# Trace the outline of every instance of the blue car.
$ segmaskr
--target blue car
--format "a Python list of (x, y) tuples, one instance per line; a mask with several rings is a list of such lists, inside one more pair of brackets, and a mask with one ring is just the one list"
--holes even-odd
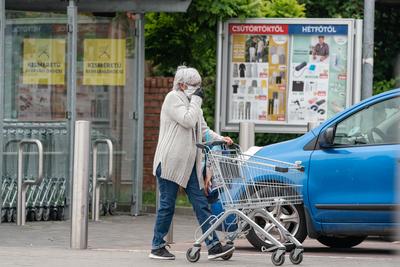
[[(397, 168), (400, 164), (400, 89), (396, 89), (369, 98), (345, 110), (304, 135), (296, 139), (263, 147), (255, 153), (256, 156), (267, 157), (290, 162), (301, 161), (305, 169), (304, 174), (297, 182), (303, 185), (303, 205), (288, 205), (280, 207), (267, 207), (268, 211), (274, 214), (293, 235), (302, 243), (307, 236), (316, 239), (326, 246), (338, 248), (348, 248), (358, 245), (369, 235), (387, 236), (392, 235), (399, 225), (396, 221), (396, 209), (400, 207), (399, 202), (399, 191), (400, 182), (396, 185), (398, 172)], [(247, 238), (254, 247), (259, 248), (272, 246), (252, 229), (247, 233)], [(265, 219), (259, 216), (253, 219), (261, 226), (279, 239), (284, 240), (276, 228)]]

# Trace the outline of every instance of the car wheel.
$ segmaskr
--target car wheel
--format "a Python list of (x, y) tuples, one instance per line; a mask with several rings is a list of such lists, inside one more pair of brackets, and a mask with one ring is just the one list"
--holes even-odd
[(347, 236), (343, 237), (331, 236), (321, 236), (316, 239), (320, 242), (320, 243), (326, 246), (333, 248), (350, 248), (358, 245), (364, 241), (366, 237), (367, 236)]
[[(291, 204), (278, 207), (279, 206), (271, 206), (264, 209), (277, 219), (301, 244), (305, 239), (307, 235), (305, 216), (303, 207), (304, 206), (300, 204), (296, 205)], [(279, 242), (285, 243), (286, 239), (283, 235), (274, 224), (272, 224), (263, 214), (257, 213), (250, 219), (252, 219), (267, 232), (276, 238)], [(274, 246), (271, 242), (262, 235), (252, 228), (248, 230), (246, 237), (250, 244), (252, 244), (256, 249), (261, 250), (262, 247), (269, 248)]]

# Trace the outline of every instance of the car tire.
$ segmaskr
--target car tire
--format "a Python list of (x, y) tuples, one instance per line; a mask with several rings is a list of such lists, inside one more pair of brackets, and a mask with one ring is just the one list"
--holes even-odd
[[(306, 220), (303, 205), (301, 204), (296, 205), (287, 205), (281, 206), (281, 212), (287, 216), (292, 215), (297, 217), (297, 223), (293, 222), (284, 224), (285, 228), (294, 235), (294, 236), (301, 244), (307, 236)], [(274, 246), (270, 241), (266, 240), (259, 236), (255, 230), (252, 228), (248, 230), (246, 237), (249, 242), (252, 246), (258, 250), (261, 250), (263, 247), (267, 249)], [(255, 218), (252, 218), (257, 224), (263, 228), (265, 228), (266, 224), (265, 218), (255, 216)], [(279, 234), (275, 234), (268, 232), (280, 241), (285, 242), (286, 240), (279, 239)], [(265, 209), (270, 213), (276, 208), (270, 207)], [(291, 249), (290, 243), (287, 249)], [(278, 220), (279, 222), (279, 215)]]
[(320, 242), (320, 243), (326, 246), (333, 248), (350, 248), (358, 245), (363, 242), (366, 238), (366, 236), (347, 236), (343, 237), (331, 236), (321, 236), (316, 239)]

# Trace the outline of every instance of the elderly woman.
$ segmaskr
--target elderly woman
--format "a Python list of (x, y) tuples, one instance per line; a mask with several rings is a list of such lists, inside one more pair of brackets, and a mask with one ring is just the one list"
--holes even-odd
[[(204, 119), (201, 107), (204, 93), (201, 87), (201, 77), (196, 69), (183, 66), (178, 68), (174, 79), (173, 90), (167, 94), (161, 109), (159, 138), (154, 160), (153, 173), (157, 178), (160, 195), (160, 203), (154, 228), (154, 235), (152, 243), (152, 249), (149, 257), (155, 259), (167, 259), (172, 260), (176, 257), (168, 251), (164, 239), (169, 230), (174, 213), (176, 199), (179, 187), (183, 187), (193, 207), (199, 224), (201, 225), (208, 219), (211, 214), (204, 191), (204, 182), (202, 172), (201, 151), (196, 147), (196, 143), (202, 142), (207, 132), (215, 140), (224, 140), (229, 144), (233, 143), (229, 137), (223, 137), (210, 130)], [(214, 259), (234, 252), (234, 247), (230, 245), (222, 245), (214, 231), (205, 241), (208, 249), (208, 259)], [(207, 223), (202, 226), (203, 233), (210, 227)]]

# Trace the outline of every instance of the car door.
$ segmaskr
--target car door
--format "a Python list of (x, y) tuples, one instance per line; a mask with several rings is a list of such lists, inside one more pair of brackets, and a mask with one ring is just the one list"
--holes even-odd
[(394, 208), (396, 203), (395, 186), (400, 147), (399, 143), (400, 107), (400, 96), (391, 96), (365, 105), (347, 116), (340, 118), (323, 129), (319, 136), (319, 141), (324, 136), (324, 132), (331, 128), (333, 132), (332, 142), (323, 148), (319, 146), (311, 154), (308, 187), (310, 205), (314, 218), (318, 221), (328, 223), (389, 223), (394, 221)]

